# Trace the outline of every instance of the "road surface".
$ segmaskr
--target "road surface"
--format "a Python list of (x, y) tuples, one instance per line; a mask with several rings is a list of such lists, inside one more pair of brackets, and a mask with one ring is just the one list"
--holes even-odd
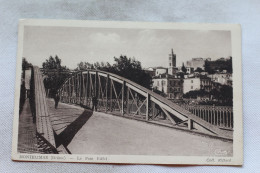
[[(60, 141), (73, 154), (86, 154), (119, 155), (161, 155), (184, 156), (232, 156), (233, 153), (232, 148), (233, 143), (221, 140), (198, 135), (166, 127), (117, 116), (98, 112), (94, 112), (72, 105), (60, 103), (58, 109), (54, 109), (54, 102), (48, 98), (48, 102), (52, 123), (55, 118), (60, 117), (60, 122), (56, 121), (54, 122), (59, 125), (65, 130), (56, 130), (60, 137)], [(54, 129), (59, 129), (56, 124)]]

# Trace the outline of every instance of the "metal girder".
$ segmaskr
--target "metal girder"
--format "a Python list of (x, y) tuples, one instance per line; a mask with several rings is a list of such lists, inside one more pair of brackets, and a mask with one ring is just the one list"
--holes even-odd
[(163, 108), (161, 106), (162, 111), (166, 114), (167, 118), (171, 121), (173, 125), (177, 123), (172, 119), (172, 118), (170, 114)]
[(133, 85), (129, 83), (126, 83), (126, 86), (130, 88), (140, 94), (144, 96), (148, 95), (147, 94), (147, 93), (138, 88)]
[(173, 109), (171, 108), (167, 105), (161, 102), (152, 96), (151, 97), (151, 101), (152, 101), (158, 105), (162, 108), (170, 112), (171, 113), (175, 116), (179, 118), (179, 119), (186, 120), (187, 118), (187, 116), (185, 116), (182, 114), (181, 114)]
[[(118, 110), (114, 110), (114, 104), (118, 105), (119, 110), (123, 115), (126, 111), (126, 116), (132, 112), (136, 114), (141, 110), (144, 105), (146, 105), (145, 115), (148, 122), (151, 118), (154, 119), (159, 115), (161, 111), (164, 113), (174, 126), (184, 123), (187, 128), (192, 131), (199, 129), (200, 132), (201, 128), (203, 134), (206, 130), (210, 133), (214, 133), (218, 136), (225, 137), (227, 132), (223, 132), (219, 127), (214, 125), (216, 119), (212, 120), (212, 115), (208, 116), (210, 119), (210, 124), (202, 119), (204, 117), (199, 117), (195, 115), (174, 103), (159, 95), (127, 79), (112, 73), (96, 70), (89, 69), (87, 70), (76, 73), (81, 75), (80, 77), (72, 76), (67, 80), (65, 82), (62, 89), (60, 89), (60, 92), (67, 96), (69, 101), (70, 100), (74, 99), (74, 94), (77, 93), (77, 97), (83, 97), (83, 99), (86, 99), (86, 104), (90, 100), (93, 94), (102, 100), (102, 104), (98, 104), (105, 107), (105, 111), (110, 110), (111, 113)], [(139, 95), (137, 96), (145, 99), (141, 101), (141, 105), (136, 102), (140, 101), (134, 96), (133, 91)], [(122, 85), (122, 87), (119, 93), (117, 93), (117, 89), (114, 81)], [(159, 111), (154, 117), (154, 110), (157, 109), (155, 105), (159, 106)], [(132, 107), (132, 105), (136, 105), (136, 109)], [(93, 75), (95, 75), (95, 80), (93, 80)], [(135, 109), (134, 111), (129, 110), (131, 109)], [(75, 83), (77, 82), (77, 89)], [(126, 110), (124, 109), (126, 104)], [(151, 107), (152, 104), (155, 107)], [(113, 102), (113, 97), (115, 99)], [(101, 81), (105, 80), (105, 82)], [(151, 115), (152, 110), (152, 117)]]
[(116, 97), (116, 101), (121, 112), (122, 110), (120, 106), (119, 99), (118, 98), (120, 97), (122, 90), (121, 88), (120, 92), (118, 96), (114, 85), (113, 79), (112, 81), (111, 79), (112, 86)]
[(123, 82), (123, 81), (115, 77), (111, 76), (110, 75), (110, 79), (112, 79), (112, 80), (122, 84)]

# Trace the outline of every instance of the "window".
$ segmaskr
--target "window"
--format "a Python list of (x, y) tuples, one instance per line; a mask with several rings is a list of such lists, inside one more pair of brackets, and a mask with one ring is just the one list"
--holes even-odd
[(169, 66), (171, 66), (171, 63), (169, 63)]
[(166, 83), (165, 81), (162, 81), (162, 82), (163, 87)]
[(191, 89), (193, 89), (193, 86), (191, 86)]
[(169, 60), (171, 60), (171, 57), (169, 57)]
[(193, 83), (193, 80), (191, 80), (191, 83)]

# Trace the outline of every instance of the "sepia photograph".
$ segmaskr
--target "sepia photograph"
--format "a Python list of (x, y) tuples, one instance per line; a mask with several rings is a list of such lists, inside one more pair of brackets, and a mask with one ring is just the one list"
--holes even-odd
[(231, 24), (193, 24), (93, 21), (40, 20), (26, 19), (20, 20), (19, 27), (16, 80), (15, 106), (14, 113), (12, 159), (22, 161), (43, 161), (66, 162), (145, 164), (183, 164), (216, 165), (243, 165), (242, 93), (241, 50), (241, 30), (239, 25)]

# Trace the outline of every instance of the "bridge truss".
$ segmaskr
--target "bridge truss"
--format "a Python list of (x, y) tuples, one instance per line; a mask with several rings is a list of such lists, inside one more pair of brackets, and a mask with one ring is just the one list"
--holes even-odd
[(93, 108), (93, 98), (97, 98), (97, 111), (104, 112), (110, 114), (118, 115), (124, 117), (162, 125), (174, 128), (202, 134), (225, 139), (232, 140), (233, 136), (232, 131), (227, 131), (207, 122), (176, 104), (144, 87), (139, 85), (134, 82), (120, 76), (107, 72), (95, 70), (88, 70), (77, 72), (68, 79), (65, 82), (58, 91), (62, 102), (67, 103), (77, 104), (87, 108)]

